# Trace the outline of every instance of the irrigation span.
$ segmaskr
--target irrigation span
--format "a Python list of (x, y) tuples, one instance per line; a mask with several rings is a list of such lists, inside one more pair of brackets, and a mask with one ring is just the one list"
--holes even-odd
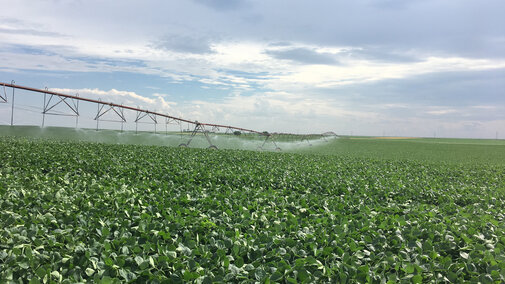
[[(10, 83), (6, 83), (0, 82), (3, 87), (0, 97), (0, 103), (11, 103), (11, 108), (10, 125), (14, 125), (15, 95), (15, 90), (24, 90), (36, 94), (43, 94), (42, 119), (41, 125), (44, 127), (45, 119), (45, 115), (71, 116), (75, 117), (75, 127), (78, 127), (80, 113), (79, 106), (79, 102), (85, 102), (97, 105), (96, 112), (93, 119), (96, 121), (96, 130), (100, 127), (99, 123), (107, 112), (114, 115), (121, 126), (127, 122), (125, 111), (135, 111), (135, 115), (136, 133), (138, 128), (138, 124), (142, 119), (147, 119), (155, 125), (155, 133), (156, 131), (156, 125), (164, 119), (166, 125), (170, 123), (175, 123), (180, 125), (186, 123), (193, 126), (189, 136), (187, 142), (179, 144), (182, 147), (188, 147), (193, 139), (198, 134), (203, 134), (209, 144), (208, 148), (217, 149), (217, 146), (213, 144), (208, 134), (209, 132), (222, 131), (227, 134), (240, 132), (254, 134), (264, 138), (262, 145), (258, 148), (263, 149), (267, 143), (272, 143), (277, 151), (281, 150), (275, 141), (275, 137), (288, 136), (295, 137), (310, 144), (309, 138), (316, 137), (326, 139), (326, 137), (336, 137), (337, 135), (333, 132), (326, 132), (322, 134), (318, 134), (300, 135), (288, 133), (271, 133), (227, 125), (199, 122), (149, 110), (111, 102), (82, 97), (77, 94), (71, 95), (52, 91), (47, 88), (43, 89), (34, 88), (15, 84), (15, 80)], [(65, 107), (69, 113), (54, 112), (54, 110), (59, 105)], [(7, 88), (12, 88), (12, 93), (9, 101)]]

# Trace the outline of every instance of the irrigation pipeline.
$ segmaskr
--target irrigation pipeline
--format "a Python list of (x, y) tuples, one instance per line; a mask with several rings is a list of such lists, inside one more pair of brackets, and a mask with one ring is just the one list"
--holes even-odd
[(106, 102), (98, 100), (76, 96), (50, 91), (47, 89), (40, 89), (18, 85), (11, 83), (6, 83), (0, 82), (0, 85), (7, 87), (41, 93), (45, 94), (54, 95), (61, 97), (94, 103), (130, 110), (152, 115), (163, 117), (177, 121), (189, 123), (194, 125), (198, 125), (212, 127), (222, 128), (254, 133), (265, 136), (270, 136), (270, 134), (254, 130), (232, 126), (199, 122), (181, 118), (161, 113), (151, 111), (143, 109), (123, 105), (110, 102)]
[[(12, 88), (12, 98), (11, 125), (14, 125), (14, 107), (15, 89), (24, 90), (44, 94), (44, 103), (42, 111), (42, 126), (44, 126), (45, 119), (45, 115), (61, 115), (74, 116), (76, 119), (75, 123), (77, 128), (79, 115), (79, 102), (83, 101), (97, 104), (97, 113), (95, 117), (97, 131), (99, 128), (99, 120), (105, 121), (101, 117), (111, 110), (122, 120), (116, 121), (121, 123), (121, 131), (123, 131), (123, 124), (126, 120), (123, 111), (126, 110), (136, 111), (137, 115), (135, 120), (137, 132), (137, 125), (142, 118), (147, 117), (151, 119), (154, 123), (156, 132), (157, 117), (164, 117), (167, 124), (171, 120), (177, 122), (180, 126), (183, 122), (194, 125), (194, 130), (192, 131), (188, 141), (179, 145), (182, 147), (188, 147), (194, 137), (198, 133), (203, 133), (209, 144), (209, 148), (216, 149), (208, 135), (208, 131), (204, 127), (212, 127), (212, 129), (226, 129), (226, 133), (237, 131), (253, 133), (265, 137), (263, 144), (258, 148), (262, 150), (267, 142), (274, 144), (276, 150), (281, 150), (277, 145), (272, 134), (234, 126), (199, 122), (181, 118), (162, 113), (155, 112), (144, 109), (104, 101), (81, 97), (78, 94), (72, 95), (51, 91), (47, 88), (43, 89), (39, 89), (25, 86), (17, 85), (13, 82), (7, 83), (0, 82), (3, 87), (3, 94), (0, 92), (0, 102), (7, 103), (7, 96), (6, 87)], [(61, 103), (71, 108), (72, 114), (63, 114), (52, 109)], [(302, 135), (301, 141), (305, 140), (309, 143), (308, 138), (312, 136), (320, 136), (324, 138), (329, 134), (337, 136), (333, 131), (321, 134)], [(273, 133), (277, 136), (291, 136), (295, 134), (283, 133)], [(58, 97), (59, 101), (52, 101), (54, 96)], [(46, 95), (51, 95), (47, 101)], [(70, 102), (65, 100), (70, 98)]]

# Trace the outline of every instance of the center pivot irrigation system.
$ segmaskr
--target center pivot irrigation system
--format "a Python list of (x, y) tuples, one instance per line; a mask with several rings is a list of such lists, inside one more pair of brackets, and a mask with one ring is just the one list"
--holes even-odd
[[(136, 133), (138, 130), (138, 122), (145, 117), (150, 118), (154, 124), (156, 134), (156, 125), (159, 117), (165, 118), (165, 125), (173, 122), (180, 125), (184, 122), (194, 126), (187, 142), (179, 145), (181, 147), (188, 147), (193, 139), (198, 133), (202, 133), (205, 137), (209, 144), (209, 149), (217, 149), (217, 146), (213, 144), (209, 136), (209, 127), (214, 131), (218, 131), (221, 129), (226, 129), (225, 134), (237, 132), (235, 131), (257, 134), (265, 139), (259, 149), (263, 149), (268, 142), (272, 143), (277, 151), (281, 150), (274, 139), (274, 134), (232, 126), (216, 124), (198, 122), (148, 110), (104, 101), (81, 97), (77, 94), (71, 95), (50, 91), (47, 87), (44, 89), (40, 89), (18, 85), (16, 85), (14, 80), (9, 83), (0, 82), (4, 89), (0, 94), (0, 103), (8, 103), (8, 97), (6, 88), (12, 88), (11, 105), (11, 117), (10, 124), (14, 126), (14, 102), (16, 89), (24, 90), (45, 95), (42, 111), (42, 127), (44, 127), (45, 119), (45, 115), (55, 115), (74, 116), (76, 128), (78, 127), (79, 111), (79, 102), (82, 101), (97, 104), (97, 111), (94, 120), (96, 120), (96, 130), (99, 130), (99, 122), (104, 115), (109, 112), (114, 113), (118, 116), (121, 123), (121, 132), (123, 129), (123, 125), (126, 121), (124, 110), (136, 111), (136, 117), (134, 121), (136, 124)], [(306, 141), (311, 145), (308, 139), (310, 137), (321, 137), (326, 140), (328, 136), (338, 137), (334, 132), (327, 132), (322, 134), (302, 135), (301, 134), (301, 141)], [(54, 112), (53, 109), (60, 104), (67, 106), (71, 112), (70, 114), (63, 114), (58, 112)], [(300, 137), (299, 135), (284, 133), (276, 133), (277, 136), (296, 136)]]

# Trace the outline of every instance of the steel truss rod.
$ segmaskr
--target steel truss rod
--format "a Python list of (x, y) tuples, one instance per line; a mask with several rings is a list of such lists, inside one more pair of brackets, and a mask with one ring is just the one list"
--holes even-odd
[(179, 132), (180, 135), (181, 140), (183, 136), (182, 122), (178, 120), (175, 121), (179, 124), (180, 130), (180, 134)]
[[(241, 135), (242, 133), (243, 132), (239, 131), (235, 128), (227, 128), (225, 132), (225, 134), (231, 134), (236, 135), (238, 131), (238, 135)], [(268, 136), (271, 134), (262, 133), (264, 134), (260, 134), (263, 136)], [(248, 132), (246, 131), (244, 131), (244, 134)]]
[[(154, 126), (155, 128), (154, 132), (156, 135), (156, 126), (158, 122), (157, 117), (157, 113), (153, 113), (139, 110), (137, 113), (135, 121), (136, 125), (136, 134), (138, 131), (138, 124), (140, 120), (147, 116), (148, 117), (154, 122)], [(166, 119), (170, 119), (169, 118), (165, 116)]]
[[(97, 120), (111, 110), (113, 110), (119, 117), (121, 122), (126, 122), (126, 117), (125, 119), (123, 108), (110, 105), (110, 104), (103, 103), (102, 102), (101, 107), (99, 103), (99, 106), (98, 111), (96, 116), (93, 120)], [(104, 110), (105, 106), (109, 106), (109, 107)]]
[[(10, 125), (13, 126), (14, 124), (14, 107), (15, 91), (15, 87), (12, 87), (12, 95), (11, 112), (11, 118)], [(13, 79), (11, 82), (11, 86), (13, 86), (15, 82)]]
[(171, 120), (170, 118), (167, 118), (166, 116), (165, 121), (165, 134), (168, 135), (168, 126), (173, 121), (174, 123), (179, 125), (181, 127), (181, 131), (182, 133), (182, 129), (181, 122), (180, 121), (174, 120), (172, 119), (172, 121)]
[[(79, 100), (74, 99), (70, 98), (72, 105), (67, 102), (68, 97), (63, 97), (58, 95), (50, 94), (49, 100), (47, 100), (46, 95), (48, 94), (44, 93), (44, 101), (42, 115), (43, 113), (42, 123), (42, 127), (44, 127), (45, 121), (45, 115), (71, 116), (75, 116), (76, 118), (76, 129), (78, 124), (79, 110)], [(71, 114), (54, 112), (51, 112), (51, 110), (62, 102), (68, 106), (73, 113)], [(54, 96), (55, 97), (59, 98), (59, 101), (51, 103)], [(47, 87), (44, 89), (47, 91)], [(75, 95), (78, 97), (78, 94)]]
[(121, 105), (117, 105), (109, 103), (102, 102), (99, 100), (97, 104), (97, 114), (94, 119), (97, 123), (96, 125), (96, 129), (98, 132), (100, 118), (111, 110), (119, 116), (120, 120), (102, 120), (104, 121), (121, 122), (121, 133), (123, 130), (123, 125), (126, 121), (126, 119), (124, 115), (124, 109)]
[(0, 93), (0, 103), (7, 103), (8, 101), (6, 90), (6, 87), (4, 83), (2, 83), (3, 87), (3, 93), (4, 94)]
[[(46, 114), (53, 115), (51, 114), (58, 115), (58, 113), (51, 113), (50, 111), (55, 107), (61, 103), (63, 102), (64, 103), (73, 111), (74, 115), (79, 115), (77, 103), (78, 100), (72, 99), (71, 98), (72, 104), (73, 105), (70, 104), (66, 101), (67, 97), (62, 97), (57, 95), (51, 94), (49, 99), (47, 103), (45, 105), (44, 103), (43, 113)], [(60, 100), (52, 105), (50, 105), (51, 101), (54, 96), (57, 96)]]
[(137, 115), (135, 121), (136, 122), (138, 122), (143, 118), (147, 116), (155, 123), (157, 123), (156, 114), (149, 113), (147, 112), (137, 111)]
[(279, 148), (275, 141), (272, 135), (267, 135), (263, 143), (259, 148), (261, 150), (263, 150), (263, 148), (268, 141), (272, 142), (274, 144), (276, 152), (277, 151), (281, 151), (281, 150), (280, 146)]
[(306, 141), (307, 142), (309, 146), (313, 146), (312, 145), (309, 140), (308, 137), (308, 135), (304, 135), (303, 137), (302, 135), (301, 142)]
[(212, 149), (218, 149), (217, 146), (213, 145), (208, 135), (208, 131), (205, 129), (204, 124), (203, 124), (196, 122), (196, 124), (194, 130), (193, 130), (189, 139), (187, 143), (182, 143), (178, 146), (181, 147), (189, 147), (189, 145), (194, 137), (198, 132), (202, 132), (204, 135), (210, 146), (207, 148)]
[(326, 132), (321, 134), (322, 137), (323, 135), (323, 138), (330, 137), (338, 138), (338, 136), (335, 132), (329, 131), (331, 132)]

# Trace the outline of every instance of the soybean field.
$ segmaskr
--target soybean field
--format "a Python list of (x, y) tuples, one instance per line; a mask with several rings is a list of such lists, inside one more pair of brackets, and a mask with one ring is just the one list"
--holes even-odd
[(16, 135), (2, 135), (0, 142), (0, 283), (66, 283), (83, 282), (116, 283), (130, 282), (139, 283), (227, 283), (460, 283), (464, 282), (503, 283), (505, 279), (505, 146), (499, 140), (495, 143), (464, 140), (422, 139), (401, 140), (341, 138), (302, 147), (298, 145), (282, 152), (254, 151), (233, 149), (215, 150), (120, 143), (107, 143)]

